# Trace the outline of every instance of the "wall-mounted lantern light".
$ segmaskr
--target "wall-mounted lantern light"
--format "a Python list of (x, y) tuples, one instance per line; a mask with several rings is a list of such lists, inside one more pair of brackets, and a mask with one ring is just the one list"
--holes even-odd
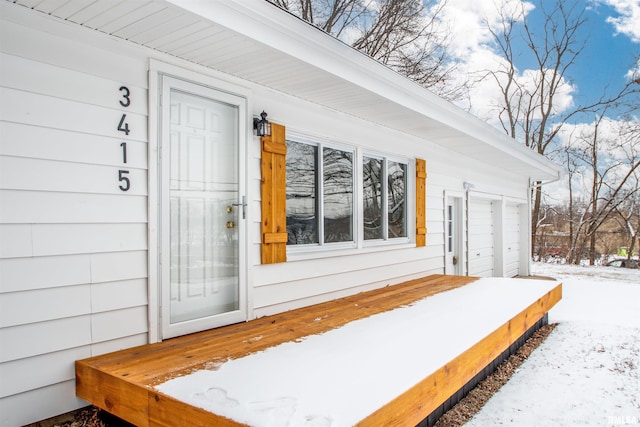
[(253, 127), (256, 131), (257, 136), (271, 136), (271, 125), (267, 119), (266, 120), (267, 114), (264, 110), (260, 115), (261, 119), (255, 118), (253, 120)]

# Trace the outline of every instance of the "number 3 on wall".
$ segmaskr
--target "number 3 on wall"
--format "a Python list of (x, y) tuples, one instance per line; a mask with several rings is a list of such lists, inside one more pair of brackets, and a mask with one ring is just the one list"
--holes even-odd
[(122, 96), (124, 99), (119, 101), (120, 105), (123, 107), (129, 107), (130, 105), (130, 90), (125, 86), (121, 86), (119, 89), (120, 92), (123, 92)]

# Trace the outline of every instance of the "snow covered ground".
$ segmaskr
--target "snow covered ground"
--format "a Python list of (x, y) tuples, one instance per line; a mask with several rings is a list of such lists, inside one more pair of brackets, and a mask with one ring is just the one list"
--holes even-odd
[[(325, 333), (306, 337), (298, 342), (288, 342), (242, 358), (228, 361), (211, 370), (203, 370), (170, 380), (155, 387), (160, 391), (190, 404), (252, 426), (275, 427), (348, 427), (367, 417), (464, 352), (558, 286), (558, 281), (489, 278), (483, 278), (465, 286), (437, 294), (409, 305), (354, 321)], [(316, 322), (322, 322), (324, 317), (317, 317)]]
[[(252, 425), (277, 426), (349, 426), (411, 386), (417, 370), (424, 369), (431, 372), (472, 344), (464, 340), (484, 336), (503, 321), (523, 309), (531, 300), (526, 292), (547, 292), (542, 287), (555, 286), (555, 282), (536, 280), (523, 281), (524, 287), (505, 286), (501, 279), (482, 279), (473, 284), (434, 296), (413, 305), (357, 321), (325, 334), (309, 337), (297, 343), (288, 343), (245, 358), (227, 362), (214, 371), (201, 371), (170, 381), (156, 388), (186, 402)], [(534, 264), (534, 274), (553, 277), (563, 282), (563, 299), (549, 313), (549, 320), (560, 324), (539, 348), (533, 352), (512, 378), (467, 425), (481, 427), (501, 425), (536, 426), (609, 426), (640, 424), (640, 271), (608, 267), (584, 267), (544, 264)], [(420, 335), (418, 324), (444, 324), (450, 328), (440, 328), (441, 336), (416, 336), (416, 340), (396, 339), (399, 330)], [(455, 313), (477, 310), (482, 307), (483, 313), (473, 317), (484, 321), (473, 325), (455, 325)], [(433, 350), (432, 343), (446, 341), (453, 353), (449, 355)], [(373, 377), (367, 374), (381, 365), (394, 366)], [(419, 355), (419, 359), (399, 361), (398, 355)], [(402, 348), (408, 341), (424, 347), (407, 349)], [(336, 384), (333, 389), (314, 385), (328, 382)], [(474, 330), (483, 327), (489, 331)]]
[(583, 267), (552, 264), (534, 264), (534, 274), (551, 276), (563, 282), (563, 300), (549, 312), (549, 321), (560, 323), (547, 339), (523, 364), (509, 381), (466, 426), (479, 427), (502, 425), (533, 426), (605, 426), (640, 425), (640, 271), (608, 267)]

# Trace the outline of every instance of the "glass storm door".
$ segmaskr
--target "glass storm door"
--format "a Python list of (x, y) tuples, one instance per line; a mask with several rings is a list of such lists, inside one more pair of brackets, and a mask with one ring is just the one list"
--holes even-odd
[(239, 175), (240, 141), (244, 139), (245, 99), (198, 85), (163, 76), (161, 155), (161, 225), (162, 337), (166, 338), (246, 320), (245, 292), (241, 285), (243, 281), (240, 256), (243, 237), (244, 204), (240, 191)]

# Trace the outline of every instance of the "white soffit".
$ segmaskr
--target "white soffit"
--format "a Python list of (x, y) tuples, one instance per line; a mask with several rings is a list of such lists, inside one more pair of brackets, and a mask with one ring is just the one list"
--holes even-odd
[(487, 165), (542, 180), (558, 178), (560, 171), (559, 167), (513, 140), (503, 133), (327, 34), (264, 0), (16, 0), (15, 3), (61, 19), (103, 32), (212, 69), (218, 70), (335, 110), (425, 139), (475, 159)]

